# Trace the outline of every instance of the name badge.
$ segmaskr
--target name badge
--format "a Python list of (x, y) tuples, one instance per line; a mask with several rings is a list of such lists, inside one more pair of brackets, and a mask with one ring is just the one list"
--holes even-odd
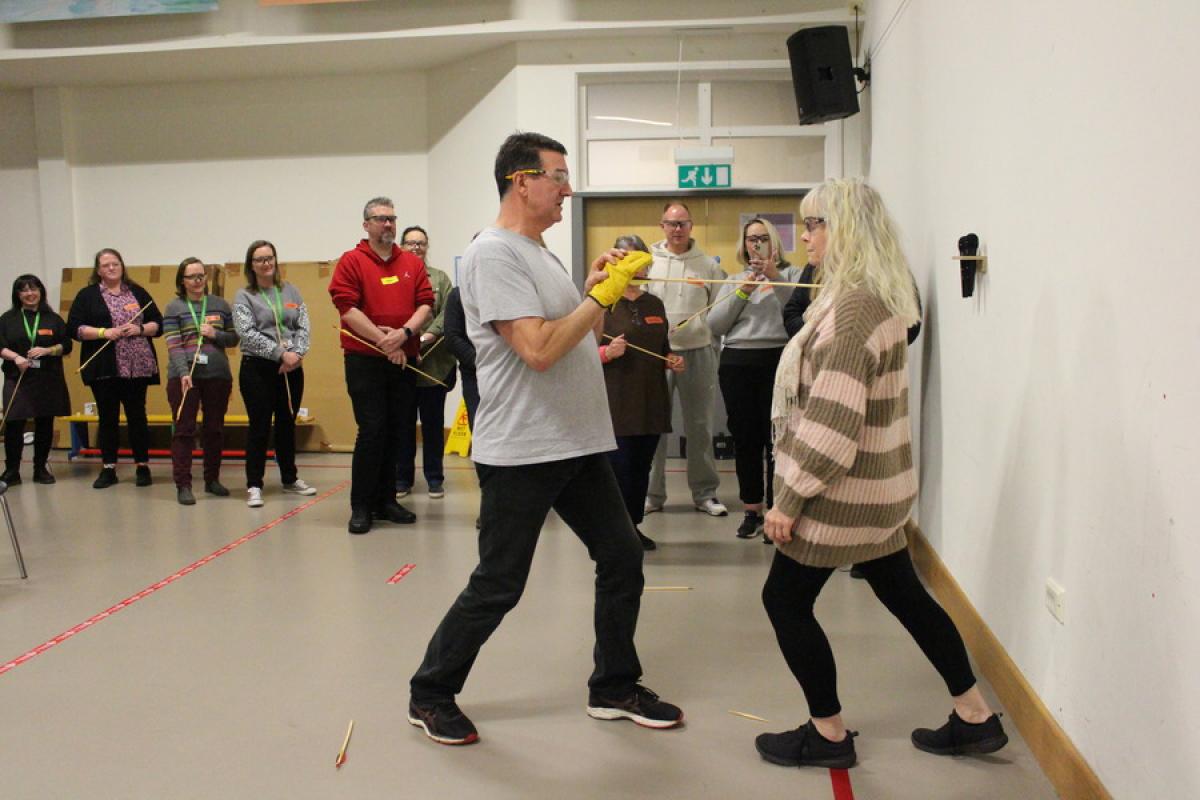
[(381, 284), (388, 285), (395, 284), (399, 282), (399, 276), (388, 276), (381, 278)]
[(205, 321), (210, 323), (217, 322), (221, 321), (221, 314), (210, 314), (205, 317)]
[(285, 307), (289, 309), (297, 309), (299, 308), (299, 304), (293, 303), (284, 303)]
[(658, 324), (662, 324), (665, 322), (663, 318), (659, 316), (646, 316), (645, 319), (646, 324), (651, 325)]
[(29, 364), (30, 368), (41, 368), (41, 363), (40, 359), (30, 359)]
[(136, 311), (140, 310), (140, 306), (136, 303), (132, 303), (126, 304), (123, 308), (127, 311)]
[(37, 334), (40, 335), (50, 336), (53, 335), (53, 330), (49, 329), (38, 329)]
[(206, 354), (199, 354), (196, 358), (196, 363), (202, 365), (207, 365), (209, 362), (209, 356)]

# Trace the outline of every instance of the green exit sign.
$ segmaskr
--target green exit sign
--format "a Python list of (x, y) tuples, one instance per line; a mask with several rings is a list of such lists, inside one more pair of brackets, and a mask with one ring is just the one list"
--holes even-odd
[(677, 165), (678, 175), (678, 189), (702, 189), (729, 188), (731, 184), (731, 177), (732, 169), (731, 164), (706, 164), (702, 165)]

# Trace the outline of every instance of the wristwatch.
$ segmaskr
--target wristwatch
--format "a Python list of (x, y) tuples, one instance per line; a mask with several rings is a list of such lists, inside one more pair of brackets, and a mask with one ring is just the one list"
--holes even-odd
[(413, 333), (412, 329), (404, 325), (402, 328), (406, 335), (406, 341), (413, 338)]

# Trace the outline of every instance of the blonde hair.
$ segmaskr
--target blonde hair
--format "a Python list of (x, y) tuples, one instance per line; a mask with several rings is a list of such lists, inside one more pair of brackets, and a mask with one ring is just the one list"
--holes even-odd
[(743, 226), (740, 241), (736, 253), (736, 259), (738, 263), (745, 267), (749, 266), (748, 256), (746, 252), (745, 243), (748, 228), (754, 224), (761, 224), (765, 229), (770, 239), (771, 251), (775, 256), (778, 262), (782, 264), (786, 262), (784, 255), (781, 238), (775, 226), (768, 220), (757, 217), (750, 220)]
[(900, 318), (909, 327), (920, 318), (913, 279), (906, 259), (900, 247), (894, 224), (879, 194), (861, 179), (830, 179), (807, 194), (800, 204), (800, 214), (805, 217), (823, 217), (827, 228), (827, 245), (820, 269), (823, 284), (822, 293), (834, 298), (848, 290), (863, 289), (877, 296), (891, 313)]

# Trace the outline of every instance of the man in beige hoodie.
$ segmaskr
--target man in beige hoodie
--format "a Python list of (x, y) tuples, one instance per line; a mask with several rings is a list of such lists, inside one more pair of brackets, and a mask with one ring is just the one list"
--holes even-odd
[[(682, 373), (671, 373), (667, 376), (670, 393), (678, 391), (687, 442), (687, 476), (695, 509), (716, 516), (725, 516), (728, 510), (716, 497), (719, 480), (714, 458), (712, 434), (718, 363), (715, 338), (709, 328), (705, 314), (701, 314), (679, 329), (675, 327), (706, 307), (715, 299), (720, 285), (653, 282), (662, 278), (722, 279), (727, 277), (714, 261), (702, 252), (691, 237), (692, 221), (689, 208), (681, 202), (673, 201), (664, 207), (660, 223), (666, 238), (650, 247), (654, 260), (649, 272), (647, 290), (663, 301), (671, 328), (670, 339), (671, 351), (683, 357), (688, 369)], [(666, 500), (665, 474), (666, 440), (664, 436), (656, 452), (645, 509), (646, 514), (662, 510)]]

